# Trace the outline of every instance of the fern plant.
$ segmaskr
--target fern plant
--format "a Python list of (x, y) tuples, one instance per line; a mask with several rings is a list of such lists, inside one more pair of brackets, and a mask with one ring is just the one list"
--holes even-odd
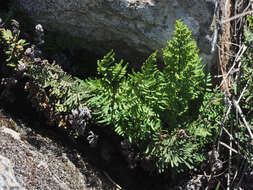
[[(164, 66), (162, 70), (157, 69), (157, 52), (154, 52), (145, 62), (139, 72), (132, 72), (132, 74), (127, 74), (127, 64), (119, 63), (115, 63), (115, 60), (113, 51), (109, 52), (102, 61), (98, 61), (98, 73), (102, 78), (90, 79), (86, 81), (92, 93), (88, 103), (94, 110), (94, 114), (97, 115), (99, 122), (113, 126), (116, 133), (128, 139), (142, 150), (144, 155), (150, 156), (154, 159), (159, 170), (162, 171), (169, 166), (178, 166), (184, 164), (191, 168), (194, 161), (200, 161), (201, 154), (197, 155), (198, 145), (191, 130), (193, 121), (198, 118), (198, 113), (199, 109), (202, 105), (202, 100), (210, 83), (210, 77), (204, 74), (204, 66), (201, 66), (196, 43), (191, 37), (191, 31), (180, 21), (176, 21), (174, 38), (168, 42), (167, 47), (162, 50)], [(210, 130), (205, 133), (200, 130), (198, 135), (205, 137), (212, 134)], [(206, 126), (199, 126), (203, 128)]]
[(16, 31), (18, 32), (14, 34), (13, 33), (11, 30), (5, 29), (1, 29), (0, 32), (2, 39), (0, 39), (0, 43), (4, 48), (5, 53), (7, 57), (6, 61), (8, 64), (8, 66), (15, 67), (19, 66), (17, 65), (19, 64), (23, 64), (24, 60), (22, 58), (22, 54), (24, 50), (24, 47), (28, 45), (28, 43), (23, 39), (19, 39), (20, 31)]
[[(2, 69), (0, 74), (6, 74), (6, 76), (13, 74), (18, 80), (22, 79), (27, 82), (24, 87), (28, 94), (28, 98), (36, 108), (38, 111), (43, 112), (48, 122), (53, 125), (57, 125), (66, 128), (77, 137), (80, 133), (76, 133), (80, 128), (84, 128), (84, 123), (86, 126), (84, 115), (89, 112), (88, 108), (83, 109), (85, 106), (85, 99), (87, 96), (88, 92), (86, 87), (84, 81), (77, 78), (72, 78), (72, 76), (62, 70), (62, 68), (54, 62), (51, 64), (46, 60), (42, 60), (39, 58), (35, 58), (36, 47), (33, 45), (25, 49), (28, 44), (24, 39), (20, 39), (20, 31), (18, 27), (18, 21), (12, 20), (14, 26), (11, 30), (0, 27), (0, 51), (3, 51), (3, 56), (5, 60), (4, 64), (1, 64)], [(76, 114), (75, 110), (79, 108), (79, 110), (84, 110), (85, 114)], [(82, 120), (79, 126), (76, 127), (76, 123), (72, 121), (75, 119)], [(72, 128), (67, 126), (72, 125)], [(5, 69), (7, 72), (4, 73)]]

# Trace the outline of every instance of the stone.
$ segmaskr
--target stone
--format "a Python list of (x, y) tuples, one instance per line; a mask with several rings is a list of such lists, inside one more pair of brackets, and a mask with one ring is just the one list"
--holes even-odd
[(0, 189), (3, 190), (25, 190), (17, 181), (15, 176), (14, 175), (13, 166), (9, 159), (1, 155), (0, 156)]
[(13, 138), (17, 140), (21, 140), (20, 135), (20, 134), (13, 130), (7, 127), (4, 126), (0, 128), (1, 131), (7, 134), (10, 134)]
[(73, 153), (70, 158), (69, 154), (71, 150), (65, 153), (65, 148), (48, 138), (34, 133), (31, 129), (30, 133), (26, 127), (22, 129), (22, 134), (21, 134), (1, 125), (0, 130), (0, 190), (6, 190), (45, 189), (56, 189), (67, 190), (72, 189), (85, 190), (89, 190), (85, 176), (75, 164), (72, 160), (75, 156)]
[(160, 49), (165, 46), (167, 41), (173, 36), (174, 26), (177, 19), (181, 19), (192, 31), (193, 38), (197, 41), (200, 53), (204, 60), (204, 63), (208, 63), (213, 57), (211, 50), (212, 33), (210, 29), (214, 13), (216, 0), (123, 0), (73, 0), (69, 1), (55, 0), (14, 0), (15, 5), (21, 8), (37, 22), (42, 24), (47, 30), (58, 31), (71, 34), (73, 36), (79, 38), (82, 43), (84, 48), (102, 54), (106, 54), (109, 50), (114, 49), (117, 55), (134, 60), (144, 59), (157, 49)]

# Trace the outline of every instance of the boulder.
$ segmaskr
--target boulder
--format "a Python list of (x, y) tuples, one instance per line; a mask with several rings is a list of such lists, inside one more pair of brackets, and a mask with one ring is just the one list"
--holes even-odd
[(193, 38), (197, 41), (200, 50), (200, 54), (204, 60), (204, 63), (208, 63), (213, 57), (211, 51), (212, 33), (209, 28), (212, 22), (214, 13), (216, 0), (91, 0), (73, 0), (69, 1), (57, 0), (14, 0), (15, 4), (38, 22), (44, 25), (47, 30), (58, 31), (68, 33), (77, 38), (79, 38), (84, 48), (103, 55), (113, 48), (118, 56), (137, 61), (143, 60), (155, 50), (164, 47), (166, 43), (173, 36), (174, 26), (177, 19), (181, 19), (192, 31)]

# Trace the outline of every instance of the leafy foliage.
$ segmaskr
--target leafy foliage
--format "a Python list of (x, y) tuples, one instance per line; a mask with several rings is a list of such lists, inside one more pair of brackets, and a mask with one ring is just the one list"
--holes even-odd
[[(235, 72), (231, 74), (234, 80), (233, 89), (229, 89), (229, 95), (225, 93), (225, 106), (223, 102), (223, 94), (219, 93), (217, 89), (210, 89), (210, 76), (204, 74), (204, 68), (201, 64), (196, 44), (191, 38), (191, 33), (183, 23), (178, 20), (175, 26), (176, 30), (173, 38), (162, 51), (163, 69), (157, 69), (157, 51), (150, 55), (139, 72), (127, 73), (127, 65), (122, 61), (116, 63), (113, 51), (109, 52), (103, 59), (99, 61), (97, 70), (101, 78), (82, 80), (71, 76), (63, 71), (59, 65), (35, 57), (36, 46), (26, 48), (29, 44), (24, 40), (20, 38), (20, 32), (15, 21), (11, 19), (13, 30), (3, 29), (0, 25), (0, 36), (1, 65), (0, 75), (8, 78), (2, 78), (1, 88), (6, 88), (10, 84), (16, 85), (16, 81), (20, 80), (26, 83), (25, 88), (28, 92), (28, 98), (39, 111), (43, 112), (47, 119), (65, 128), (73, 127), (72, 135), (83, 135), (87, 130), (87, 126), (91, 118), (91, 109), (99, 123), (112, 126), (115, 132), (139, 147), (142, 153), (142, 158), (153, 162), (161, 173), (169, 167), (177, 167), (176, 172), (182, 171), (186, 168), (192, 169), (205, 159), (212, 146), (212, 150), (219, 147), (220, 155), (216, 160), (225, 165), (230, 158), (233, 171), (243, 159), (252, 166), (253, 150), (252, 140), (244, 122), (236, 106), (232, 107), (233, 100), (240, 100), (240, 108), (252, 131), (253, 123), (253, 49), (252, 45), (253, 39), (253, 23), (252, 16), (247, 17), (249, 26), (245, 26), (244, 38), (247, 49), (239, 64), (235, 66)], [(79, 41), (74, 41), (66, 36), (49, 36), (47, 41), (53, 42), (44, 48), (47, 52), (54, 53), (59, 49), (63, 51), (72, 50), (79, 45)], [(91, 130), (86, 136), (90, 144), (96, 144), (97, 136)], [(212, 172), (211, 176), (216, 173), (213, 169), (217, 162), (209, 161)], [(233, 156), (227, 154), (226, 148), (234, 150)], [(220, 185), (222, 180), (218, 180), (217, 189)], [(10, 71), (11, 78), (6, 71)], [(226, 110), (230, 106), (230, 112)], [(10, 20), (11, 15), (6, 19)], [(219, 175), (214, 175), (216, 179)]]
[(21, 39), (19, 39), (19, 31), (15, 34), (13, 35), (11, 31), (11, 30), (6, 29), (8, 30), (0, 30), (3, 40), (0, 41), (0, 44), (3, 45), (5, 50), (4, 50), (7, 57), (6, 62), (8, 62), (8, 65), (12, 67), (16, 67), (17, 66), (16, 62), (18, 62), (18, 64), (22, 64), (23, 63), (22, 54), (24, 50), (24, 47), (28, 45), (25, 40)]
[[(203, 155), (197, 153), (199, 149), (198, 141), (203, 141), (206, 137), (212, 135), (213, 130), (204, 124), (200, 125), (193, 121), (198, 118), (198, 107), (202, 111), (209, 101), (210, 96), (205, 96), (207, 92), (206, 88), (210, 83), (209, 77), (204, 74), (204, 66), (201, 66), (197, 48), (195, 41), (191, 39), (191, 33), (187, 27), (181, 21), (177, 21), (175, 27), (176, 29), (173, 40), (169, 41), (166, 48), (162, 50), (164, 66), (161, 71), (157, 68), (156, 51), (149, 57), (143, 65), (140, 72), (133, 72), (127, 75), (127, 64), (123, 65), (123, 60), (119, 63), (115, 63), (114, 54), (111, 50), (104, 58), (104, 59), (98, 62), (98, 72), (102, 77), (100, 78), (87, 80), (87, 85), (93, 93), (89, 101), (89, 105), (96, 109), (95, 113), (101, 123), (114, 126), (115, 132), (120, 135), (128, 138), (130, 142), (137, 144), (143, 152), (154, 159), (160, 171), (162, 171), (168, 167), (168, 163), (172, 167), (184, 164), (190, 168), (194, 162), (203, 160)], [(204, 96), (204, 105), (201, 103)], [(195, 138), (200, 136), (201, 140)]]
[(85, 97), (87, 96), (87, 92), (86, 87), (83, 81), (77, 78), (73, 81), (72, 77), (63, 71), (60, 66), (55, 64), (41, 65), (34, 64), (30, 66), (30, 68), (27, 73), (37, 80), (40, 85), (43, 89), (47, 89), (51, 104), (55, 105), (56, 111), (61, 112), (69, 112), (80, 104), (84, 102)]
[[(127, 73), (127, 65), (122, 61), (115, 63), (114, 52), (110, 51), (103, 59), (99, 61), (97, 70), (101, 78), (91, 79), (84, 81), (77, 78), (73, 78), (62, 70), (60, 66), (55, 63), (50, 64), (45, 60), (35, 59), (34, 46), (21, 51), (15, 49), (17, 44), (23, 46), (27, 45), (24, 40), (19, 40), (18, 33), (14, 35), (11, 31), (3, 30), (1, 41), (5, 48), (7, 57), (7, 63), (12, 63), (12, 67), (16, 68), (25, 63), (24, 75), (32, 79), (25, 87), (28, 91), (32, 102), (40, 108), (49, 118), (65, 128), (69, 125), (83, 124), (80, 128), (83, 134), (86, 127), (86, 116), (73, 115), (88, 103), (99, 123), (113, 126), (115, 133), (126, 138), (132, 143), (137, 145), (142, 152), (142, 156), (152, 158), (160, 172), (170, 167), (193, 168), (195, 164), (204, 160), (206, 144), (211, 143), (211, 137), (217, 130), (217, 124), (214, 120), (220, 117), (223, 110), (222, 101), (219, 94), (213, 95), (209, 88), (210, 82), (210, 77), (204, 73), (204, 67), (201, 63), (195, 41), (191, 39), (191, 33), (181, 21), (177, 21), (175, 34), (173, 38), (162, 51), (163, 69), (157, 69), (157, 51), (150, 55), (139, 72)], [(91, 110), (84, 108), (87, 112)]]
[[(16, 73), (19, 73), (19, 77), (24, 77), (29, 79), (24, 88), (28, 91), (28, 97), (33, 104), (39, 111), (43, 111), (50, 123), (56, 124), (65, 128), (65, 130), (70, 116), (72, 121), (74, 116), (71, 116), (76, 109), (85, 106), (85, 99), (88, 93), (86, 85), (83, 80), (79, 80), (76, 76), (73, 80), (72, 76), (63, 71), (61, 67), (55, 63), (50, 64), (47, 60), (42, 60), (36, 57), (38, 53), (37, 52), (36, 46), (33, 45), (25, 49), (28, 44), (25, 40), (19, 38), (20, 31), (17, 26), (12, 30), (4, 29), (0, 28), (1, 35), (0, 36), (0, 42), (6, 57), (6, 62), (1, 66), (6, 66), (13, 69)], [(84, 124), (83, 120), (87, 119), (82, 116), (80, 124)], [(79, 119), (79, 115), (75, 114), (75, 119)], [(15, 20), (16, 26), (20, 25)], [(79, 130), (75, 123), (75, 128)], [(71, 128), (72, 132), (75, 133)]]

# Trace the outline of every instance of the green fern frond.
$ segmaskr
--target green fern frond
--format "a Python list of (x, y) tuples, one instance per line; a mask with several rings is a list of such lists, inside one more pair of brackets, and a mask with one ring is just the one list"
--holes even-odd
[[(148, 58), (144, 63), (139, 72), (133, 72), (127, 75), (127, 64), (123, 65), (123, 60), (119, 63), (115, 63), (114, 52), (110, 51), (102, 60), (98, 61), (98, 73), (102, 77), (95, 79), (88, 79), (86, 82), (92, 94), (87, 103), (94, 108), (99, 122), (114, 126), (114, 130), (117, 134), (125, 137), (132, 143), (136, 144), (141, 150), (146, 150), (147, 155), (157, 158), (156, 164), (161, 171), (169, 167), (178, 167), (183, 164), (191, 168), (192, 164), (202, 157), (197, 153), (198, 147), (196, 141), (191, 140), (197, 133), (202, 139), (210, 135), (211, 131), (202, 126), (194, 134), (188, 129), (193, 129), (196, 123), (191, 123), (193, 119), (191, 110), (194, 108), (198, 110), (202, 105), (200, 101), (206, 92), (206, 88), (211, 79), (205, 75), (203, 66), (200, 65), (201, 59), (199, 58), (196, 43), (191, 37), (191, 32), (181, 21), (177, 21), (175, 34), (173, 39), (167, 43), (167, 47), (162, 50), (164, 64), (164, 68), (160, 71), (157, 67), (157, 51), (152, 54)], [(178, 131), (185, 132), (185, 138), (181, 137)]]

